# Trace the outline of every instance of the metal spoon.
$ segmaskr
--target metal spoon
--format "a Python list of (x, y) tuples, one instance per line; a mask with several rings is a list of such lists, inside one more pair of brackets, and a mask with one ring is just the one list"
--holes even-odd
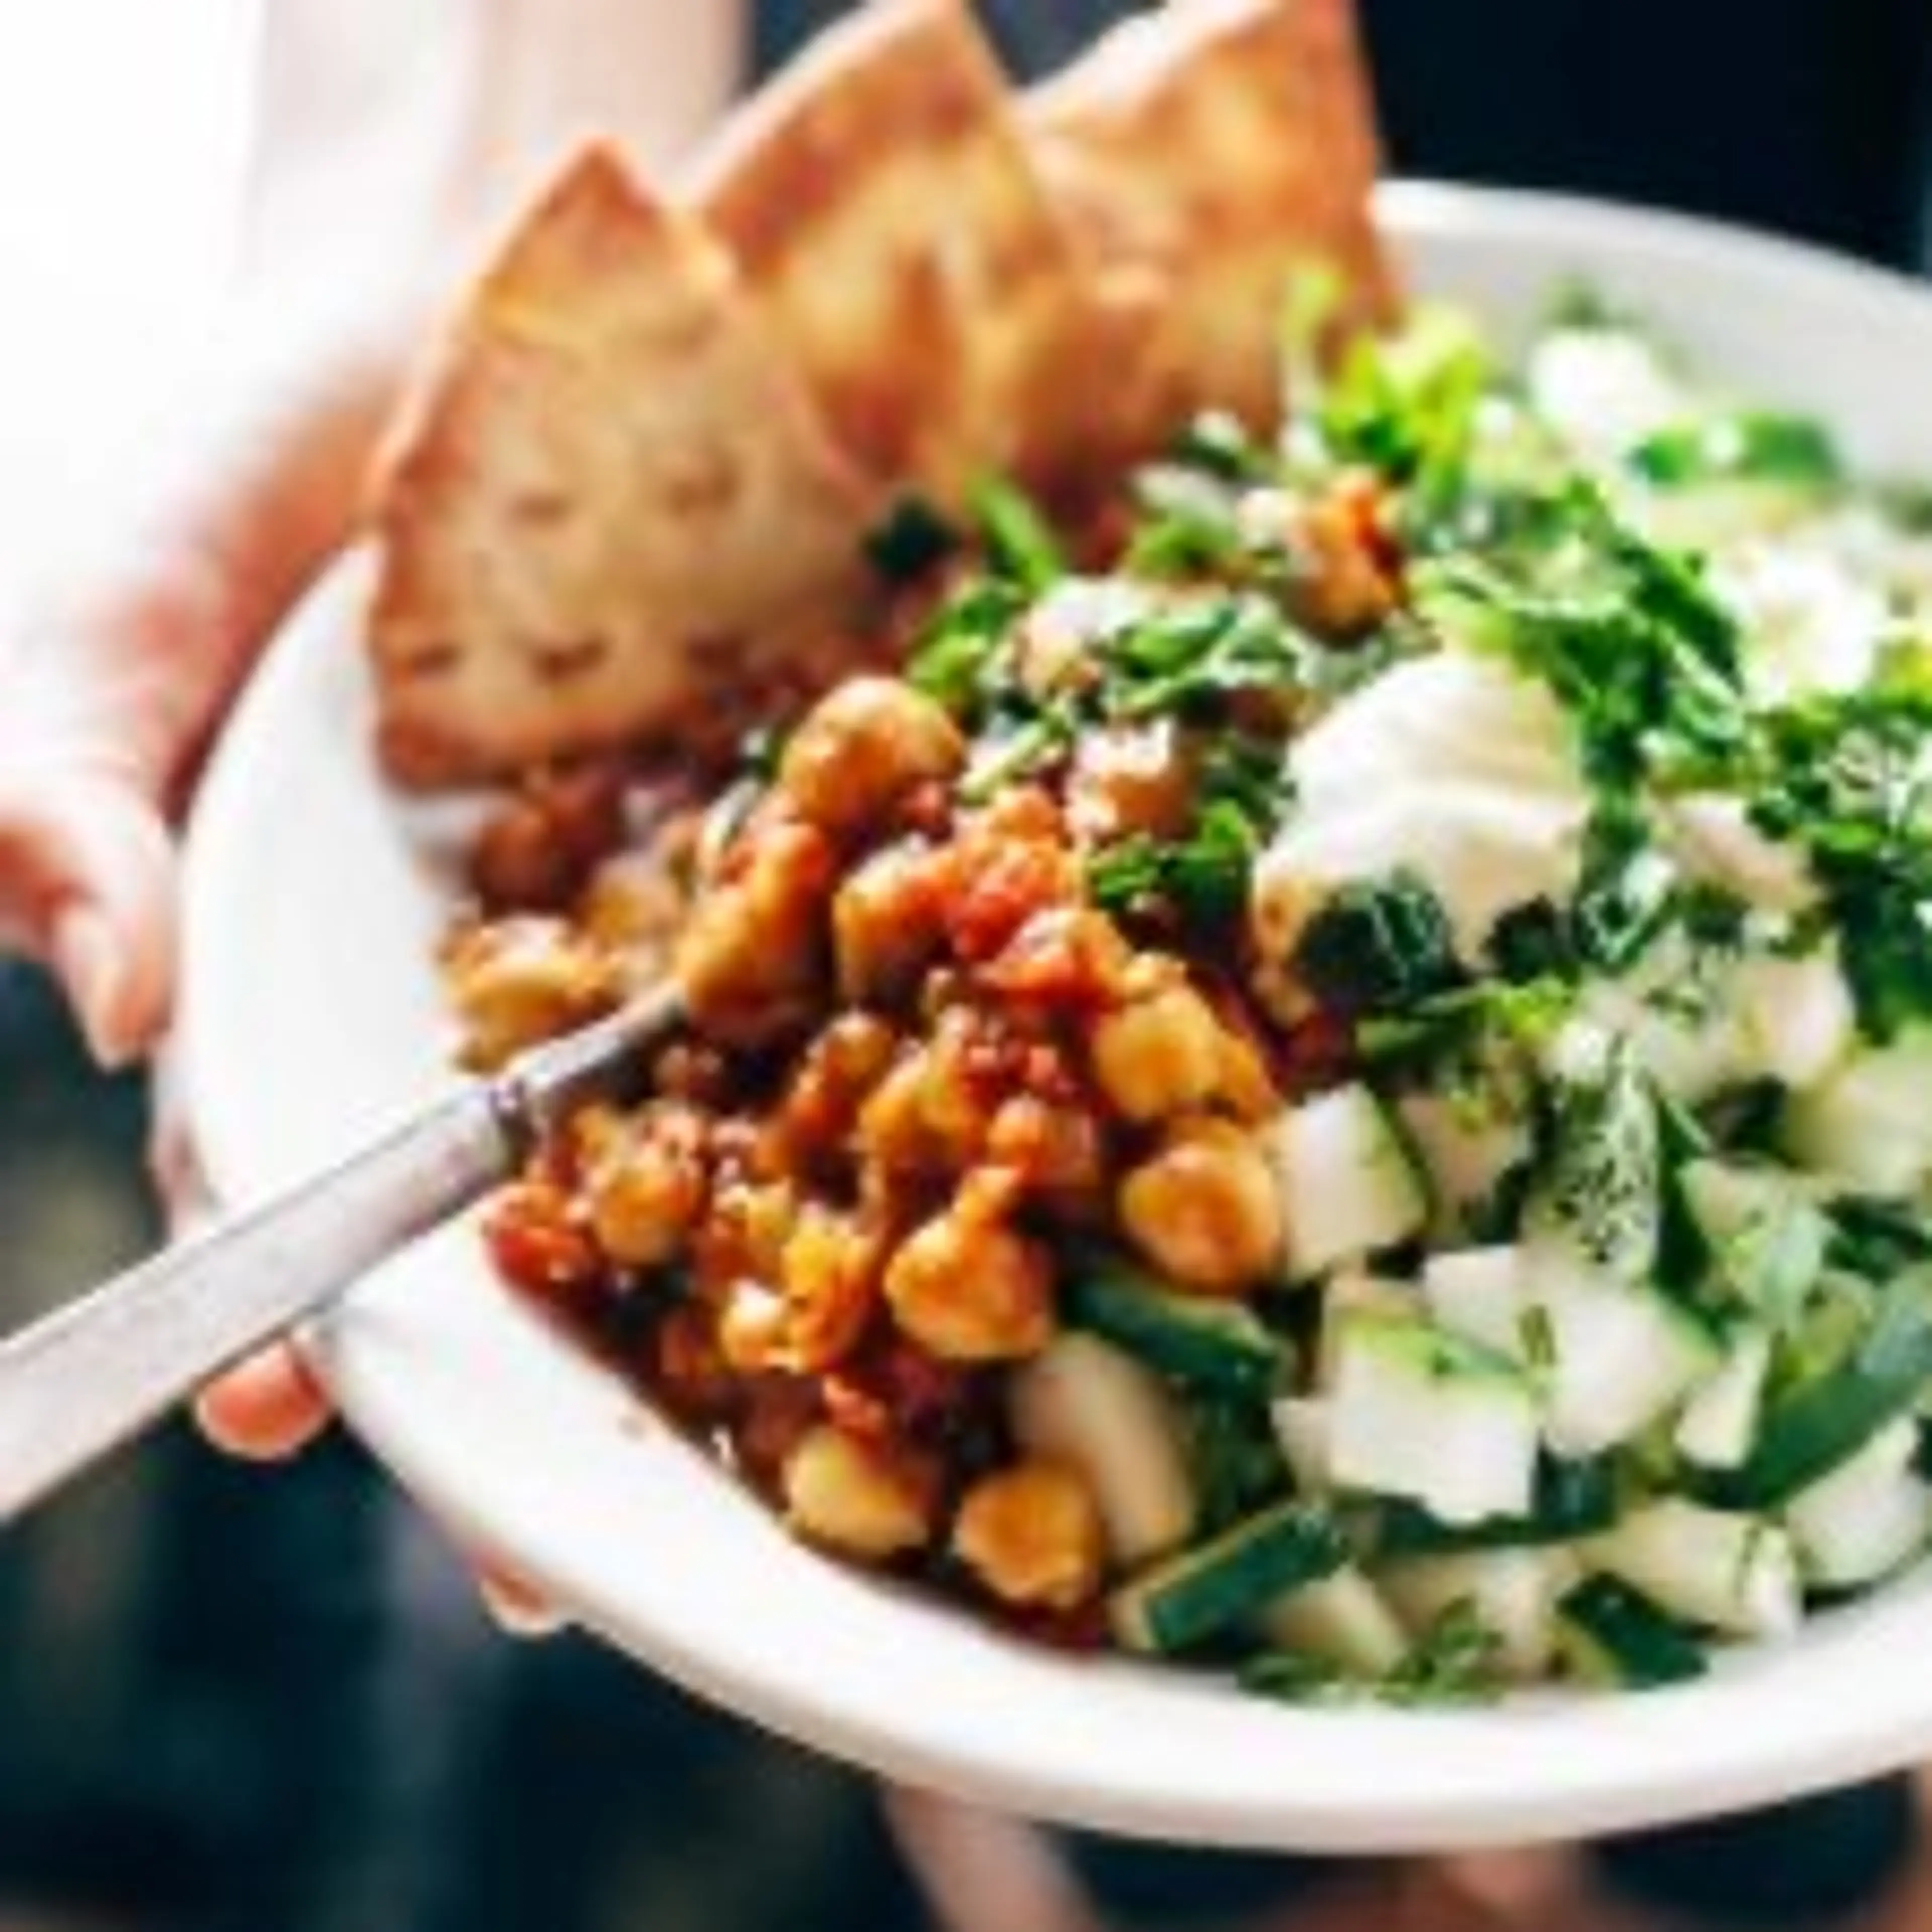
[(539, 1136), (584, 1100), (634, 1081), (641, 1052), (670, 1030), (681, 1018), (675, 993), (664, 988), (573, 1034), (526, 1052), (490, 1080), (474, 1082), (326, 1172), (248, 1214), (162, 1252), (0, 1343), (0, 1522), (5, 1522), (160, 1418), (211, 1376), (328, 1303), (376, 1264), (477, 1199), (515, 1171)]

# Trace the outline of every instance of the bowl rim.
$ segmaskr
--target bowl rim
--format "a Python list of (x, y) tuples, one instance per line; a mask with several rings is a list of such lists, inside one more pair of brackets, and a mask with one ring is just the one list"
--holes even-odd
[[(376, 1329), (334, 1318), (307, 1331), (304, 1348), (352, 1426), (465, 1546), (507, 1558), (598, 1633), (697, 1694), (784, 1735), (890, 1777), (993, 1806), (1148, 1838), (1334, 1851), (1439, 1850), (1619, 1828), (1772, 1801), (1899, 1766), (1932, 1744), (1932, 1674), (1916, 1702), (1904, 1684), (1860, 1700), (1828, 1694), (1846, 1680), (1825, 1653), (1913, 1619), (1905, 1592), (1880, 1593), (1888, 1618), (1850, 1612), (1832, 1642), (1753, 1653), (1740, 1670), (1720, 1672), (1696, 1722), (1664, 1721), (1678, 1692), (1649, 1699), (1522, 1698), (1502, 1718), (1528, 1740), (1523, 1762), (1588, 1735), (1598, 1764), (1501, 1793), (1493, 1778), (1412, 1777), (1402, 1764), (1418, 1754), (1474, 1767), (1502, 1714), (1278, 1712), (1216, 1689), (1214, 1701), (1269, 1716), (1285, 1754), (1340, 1744), (1396, 1766), (1388, 1780), (1298, 1773), (1288, 1786), (1219, 1764), (1204, 1795), (1174, 1775), (1150, 1780), (1080, 1744), (1081, 1706), (1068, 1705), (1060, 1730), (1025, 1752), (951, 1693), (940, 1716), (906, 1696), (854, 1694), (851, 1658), (824, 1679), (777, 1646), (724, 1647), (656, 1607), (614, 1600), (598, 1564), (571, 1546), (564, 1521), (542, 1522), (542, 1486), (514, 1490), (513, 1508), (459, 1465), (461, 1430), (415, 1426), (414, 1397)], [(360, 598), (360, 565), (352, 558), (326, 572), (272, 646), (213, 754), (190, 825), (183, 865), (181, 1092), (216, 1198), (237, 1202), (260, 1193), (274, 1168), (242, 1085), (210, 1044), (220, 1033), (219, 980), (210, 980), (227, 862), (259, 788), (281, 712), (316, 683), (326, 644), (340, 641)], [(1789, 296), (1802, 289), (1856, 320), (1909, 328), (1932, 350), (1932, 296), (1905, 277), (1800, 243), (1697, 218), (1560, 194), (1403, 180), (1381, 188), (1377, 212), (1398, 244), (1500, 242), (1520, 250), (1721, 262), (1727, 275)], [(1092, 1666), (1110, 1681), (1141, 1685), (1128, 1700), (1152, 1719), (1170, 1705), (1184, 1732), (1240, 1742), (1246, 1729), (1180, 1715), (1200, 1688), (1154, 1695), (1145, 1666), (1111, 1662)], [(866, 1602), (896, 1608), (853, 1618), (868, 1631), (911, 1630), (907, 1616), (965, 1620), (848, 1577)], [(1004, 1659), (990, 1677), (1031, 1681), (983, 1630), (950, 1647)], [(1797, 1702), (1785, 1680), (1815, 1680)], [(1918, 1622), (1932, 1618), (1930, 1597), (1915, 1606)]]

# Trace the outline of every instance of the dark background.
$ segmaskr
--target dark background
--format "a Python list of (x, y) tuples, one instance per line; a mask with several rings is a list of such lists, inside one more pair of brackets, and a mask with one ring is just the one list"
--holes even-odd
[[(861, 1782), (714, 1717), (580, 1639), (516, 1646), (489, 1630), (451, 1555), (344, 1443), (270, 1474), (226, 1466), (176, 1429), (0, 1543), (0, 1927), (366, 1932), (902, 1932), (922, 1922)], [(1751, 221), (1918, 268), (1926, 248), (1927, 119), (1932, 16), (1926, 0), (1366, 0), (1392, 165), (1401, 172), (1598, 191)], [(0, 1311), (16, 1322), (140, 1250), (156, 1233), (140, 1172), (146, 1100), (139, 1082), (92, 1073), (44, 984), (27, 970), (0, 965)], [(1623, 1855), (1638, 1876), (1732, 1909), (1792, 1907), (1798, 1872), (1876, 1882), (1900, 1819), (1884, 1794), (1867, 1794), (1724, 1841), (1703, 1837)], [(1252, 1894), (1253, 1870), (1124, 1858), (1085, 1846), (1083, 1862), (1124, 1908)], [(1011, 0), (986, 10), (1008, 51), (1024, 68), (1051, 64), (1083, 41), (1112, 9)], [(782, 3), (763, 10), (760, 56), (769, 61), (827, 10)]]

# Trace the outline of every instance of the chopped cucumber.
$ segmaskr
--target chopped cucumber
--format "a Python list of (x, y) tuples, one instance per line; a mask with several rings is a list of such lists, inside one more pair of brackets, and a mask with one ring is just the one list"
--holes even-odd
[(1756, 1516), (1709, 1509), (1680, 1498), (1664, 1497), (1642, 1505), (1584, 1546), (1582, 1553), (1588, 1566), (1606, 1572), (1688, 1622), (1747, 1638), (1783, 1636), (1796, 1629), (1802, 1612), (1796, 1560), (1790, 1537), (1781, 1528)]
[(1712, 1255), (1719, 1279), (1734, 1297), (1775, 1328), (1784, 1330), (1794, 1323), (1822, 1272), (1832, 1239), (1832, 1224), (1814, 1203), (1812, 1189), (1790, 1170), (1766, 1166), (1748, 1166), (1705, 1158), (1687, 1162), (1677, 1177), (1682, 1198)]
[(1583, 1269), (1616, 1280), (1634, 1282), (1647, 1280), (1656, 1261), (1663, 1220), (1663, 1138), (1655, 1089), (1628, 1042), (1588, 1021), (1572, 1020), (1551, 1042), (1548, 1070), (1555, 1137), (1548, 1163), (1526, 1211), (1526, 1226), (1542, 1247), (1568, 1250)]
[(1730, 974), (1730, 993), (1739, 1029), (1739, 1072), (1747, 1077), (1772, 1078), (1787, 1087), (1801, 1089), (1823, 1080), (1852, 1049), (1856, 1040), (1856, 1016), (1850, 992), (1835, 957), (1821, 952), (1796, 958), (1758, 956), (1741, 962)]
[(1328, 1663), (1354, 1676), (1372, 1679), (1383, 1677), (1400, 1664), (1408, 1646), (1403, 1627), (1375, 1587), (1358, 1568), (1350, 1564), (1326, 1576), (1286, 1591), (1263, 1608), (1256, 1619), (1258, 1630), (1272, 1645)]
[(1708, 1661), (1698, 1642), (1640, 1593), (1607, 1576), (1588, 1578), (1564, 1595), (1556, 1606), (1556, 1644), (1576, 1677), (1611, 1689), (1643, 1690), (1689, 1681), (1704, 1675)]
[(1109, 1255), (1085, 1258), (1064, 1289), (1066, 1316), (1071, 1324), (1099, 1334), (1173, 1381), (1230, 1396), (1261, 1400), (1272, 1394), (1289, 1364), (1287, 1347), (1244, 1304), (1184, 1294), (1167, 1288), (1130, 1262)]
[(1513, 1244), (1447, 1252), (1432, 1256), (1424, 1263), (1421, 1279), (1422, 1294), (1434, 1319), (1444, 1329), (1512, 1360), (1522, 1361), (1526, 1355), (1524, 1318), (1530, 1310), (1529, 1282), (1521, 1250)]
[(1780, 1125), (1784, 1149), (1799, 1165), (1828, 1176), (1850, 1192), (1900, 1198), (1916, 1193), (1932, 1176), (1932, 1109), (1926, 1102), (1932, 1088), (1932, 1030), (1922, 1027), (1884, 1046), (1856, 1052), (1820, 1082), (1790, 1096)]
[(1428, 1201), (1400, 1134), (1374, 1094), (1357, 1083), (1334, 1090), (1284, 1112), (1271, 1130), (1272, 1147), (1288, 1229), (1288, 1265), (1293, 1277), (1306, 1278), (1398, 1244), (1420, 1231), (1427, 1218)]
[(1418, 1311), (1415, 1289), (1409, 1284), (1355, 1270), (1346, 1270), (1333, 1277), (1322, 1292), (1321, 1325), (1317, 1347), (1315, 1380), (1317, 1389), (1324, 1392), (1333, 1390), (1340, 1339), (1349, 1317), (1358, 1310), (1407, 1318)]
[(1696, 1314), (1655, 1288), (1611, 1280), (1574, 1265), (1564, 1253), (1544, 1250), (1531, 1253), (1537, 1303), (1546, 1316), (1551, 1361), (1546, 1373), (1546, 1438), (1560, 1456), (1592, 1456), (1640, 1434), (1719, 1366), (1722, 1358), (1717, 1338)]
[(1422, 1171), (1435, 1208), (1430, 1226), (1447, 1238), (1461, 1230), (1473, 1213), (1493, 1199), (1504, 1178), (1528, 1157), (1533, 1148), (1527, 1108), (1516, 1113), (1484, 1096), (1420, 1092), (1402, 1095), (1394, 1105), (1401, 1130)]
[(1285, 1397), (1276, 1400), (1270, 1410), (1277, 1438), (1296, 1486), (1304, 1494), (1322, 1496), (1334, 1487), (1328, 1403), (1323, 1399)]
[(1476, 1525), (1451, 1527), (1411, 1502), (1384, 1502), (1377, 1511), (1372, 1540), (1378, 1556), (1387, 1560), (1413, 1556), (1466, 1552), (1501, 1548), (1550, 1546), (1608, 1529), (1616, 1519), (1617, 1485), (1610, 1466), (1603, 1461), (1567, 1461), (1546, 1456), (1538, 1465), (1532, 1508), (1520, 1516), (1498, 1516)]
[(1892, 1420), (1912, 1411), (1932, 1372), (1932, 1267), (1921, 1266), (1896, 1277), (1885, 1289), (1870, 1325), (1840, 1358), (1777, 1394), (1766, 1406), (1755, 1446), (1744, 1464), (1715, 1486), (1718, 1499), (1742, 1508), (1774, 1508), (1814, 1484), (1852, 1456)]
[(1131, 1650), (1166, 1654), (1185, 1650), (1247, 1618), (1289, 1590), (1331, 1575), (1349, 1560), (1348, 1540), (1332, 1516), (1320, 1505), (1297, 1502), (1280, 1504), (1242, 1521), (1206, 1544), (1169, 1558), (1113, 1594), (1108, 1609), (1120, 1642)]
[(1088, 1334), (1067, 1330), (1014, 1373), (1010, 1396), (1012, 1425), (1016, 1440), (1029, 1452), (1062, 1459), (1084, 1477), (1100, 1511), (1111, 1558), (1121, 1565), (1136, 1565), (1173, 1550), (1194, 1532), (1197, 1509), (1184, 1431), (1166, 1389), (1148, 1370), (1112, 1344)]
[(1772, 1351), (1770, 1335), (1762, 1328), (1747, 1328), (1733, 1333), (1723, 1365), (1693, 1395), (1679, 1419), (1674, 1438), (1676, 1448), (1688, 1460), (1708, 1469), (1728, 1469), (1738, 1468), (1749, 1456), (1754, 1438)]
[(1330, 1447), (1334, 1478), (1339, 1486), (1412, 1499), (1448, 1524), (1465, 1524), (1527, 1512), (1532, 1502), (1538, 1447), (1537, 1406), (1531, 1384), (1508, 1362), (1413, 1317), (1391, 1317), (1357, 1310), (1340, 1329), (1330, 1419)]
[(1380, 1570), (1375, 1579), (1411, 1630), (1420, 1636), (1454, 1604), (1466, 1601), (1499, 1641), (1498, 1660), (1508, 1676), (1527, 1682), (1546, 1674), (1555, 1642), (1554, 1607), (1557, 1598), (1577, 1580), (1574, 1560), (1560, 1550), (1506, 1549), (1406, 1559)]
[(1847, 1588), (1874, 1583), (1898, 1568), (1918, 1552), (1932, 1532), (1932, 1496), (1915, 1471), (1919, 1432), (1912, 1418), (1902, 1416), (1882, 1429), (1858, 1454), (1792, 1498), (1784, 1513), (1808, 1580), (1825, 1588)]

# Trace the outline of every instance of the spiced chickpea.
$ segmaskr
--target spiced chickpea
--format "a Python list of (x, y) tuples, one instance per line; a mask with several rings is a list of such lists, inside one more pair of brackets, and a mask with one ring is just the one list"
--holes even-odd
[(1069, 1610), (1092, 1598), (1100, 1585), (1103, 1562), (1103, 1530), (1093, 1494), (1074, 1471), (1045, 1460), (1028, 1460), (983, 1478), (968, 1491), (960, 1507), (951, 1539), (954, 1552), (992, 1594), (1013, 1605)]
[(884, 1291), (899, 1329), (914, 1341), (943, 1360), (986, 1361), (1020, 1358), (1037, 1352), (1051, 1337), (1054, 1326), (1052, 1263), (1043, 1246), (978, 1208), (965, 1188), (954, 1205), (918, 1227), (898, 1248), (886, 1269)]
[(1268, 1278), (1280, 1259), (1285, 1234), (1284, 1218), (1274, 1174), (1254, 1136), (1229, 1121), (1197, 1116), (1173, 1122), (1156, 1153), (1125, 1177), (1118, 1204), (1122, 1224), (1130, 1238), (1175, 1286), (1205, 1293), (1238, 1294), (1255, 1288)]
[(781, 1484), (788, 1519), (797, 1532), (830, 1548), (861, 1559), (878, 1562), (922, 1547), (932, 1539), (936, 1511), (935, 1484), (920, 1459), (890, 1445), (862, 1441), (823, 1424), (809, 1430), (794, 1444), (784, 1463)]
[(608, 958), (560, 921), (545, 916), (526, 915), (502, 920), (464, 932), (448, 948), (444, 961), (446, 985), (463, 1033), (462, 1063), (473, 1071), (491, 1070), (526, 1047), (580, 1026), (610, 1007), (616, 994), (614, 976)]
[(893, 1001), (908, 994), (943, 941), (944, 926), (944, 866), (934, 850), (915, 841), (891, 844), (872, 854), (846, 877), (832, 904), (832, 936), (837, 980), (847, 999), (872, 1002)]
[(1333, 638), (1361, 638), (1387, 618), (1396, 594), (1376, 548), (1375, 496), (1360, 488), (1344, 485), (1304, 507), (1293, 525), (1292, 547), (1304, 562), (1305, 573), (1294, 595), (1297, 612), (1311, 627)]
[(1109, 1102), (1126, 1119), (1149, 1122), (1201, 1106), (1215, 1096), (1222, 1083), (1227, 1047), (1225, 1030), (1202, 996), (1185, 982), (1177, 980), (1100, 1016), (1091, 1032), (1090, 1049), (1095, 1078)]
[(822, 834), (811, 826), (782, 819), (748, 826), (726, 878), (698, 898), (676, 951), (676, 974), (694, 1022), (701, 1031), (734, 1045), (758, 1045), (782, 1036), (811, 1016), (824, 986), (826, 916), (835, 859)]
[(704, 1208), (708, 1188), (704, 1118), (692, 1108), (668, 1102), (653, 1104), (630, 1122), (615, 1121), (591, 1133), (579, 1130), (587, 1156), (583, 1184), (592, 1229), (602, 1250), (622, 1267), (642, 1268), (658, 1266), (674, 1258)]
[(804, 818), (832, 832), (848, 834), (875, 830), (899, 798), (924, 782), (950, 778), (964, 764), (965, 750), (959, 731), (942, 707), (902, 681), (886, 676), (866, 676), (849, 679), (813, 707), (788, 740), (778, 768), (777, 785)]
[(1072, 828), (1085, 838), (1106, 841), (1138, 833), (1171, 837), (1184, 826), (1192, 802), (1193, 771), (1178, 725), (1171, 719), (1157, 719), (1139, 724), (1090, 732), (1079, 743), (1068, 783), (1068, 814)]

